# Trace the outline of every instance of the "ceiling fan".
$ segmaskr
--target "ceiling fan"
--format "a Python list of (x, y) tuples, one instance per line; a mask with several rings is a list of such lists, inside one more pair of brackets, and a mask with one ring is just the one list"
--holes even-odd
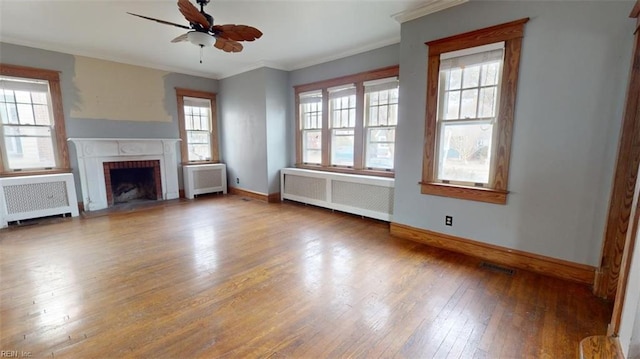
[[(243, 45), (238, 41), (254, 41), (262, 36), (262, 32), (254, 27), (243, 25), (230, 24), (220, 25), (214, 25), (214, 21), (213, 17), (204, 11), (204, 6), (208, 4), (211, 0), (195, 0), (200, 6), (200, 11), (188, 0), (178, 0), (178, 7), (183, 16), (189, 21), (189, 26), (170, 22), (128, 12), (128, 14), (160, 23), (190, 30), (170, 41), (174, 43), (188, 41), (196, 45), (200, 46), (201, 50), (205, 47), (213, 46), (223, 51), (232, 53), (242, 51)], [(202, 64), (202, 57), (200, 61)]]

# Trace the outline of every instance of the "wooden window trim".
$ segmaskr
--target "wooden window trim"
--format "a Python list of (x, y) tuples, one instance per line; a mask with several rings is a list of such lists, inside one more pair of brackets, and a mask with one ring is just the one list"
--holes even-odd
[(71, 172), (67, 142), (63, 105), (59, 71), (36, 68), (5, 64), (0, 64), (0, 75), (6, 76), (28, 78), (48, 81), (51, 100), (51, 108), (53, 115), (55, 134), (55, 141), (57, 161), (57, 167), (50, 170), (42, 169), (15, 171), (9, 171), (5, 170), (3, 161), (0, 159), (0, 176), (19, 176), (38, 175), (58, 173), (66, 173)]
[[(429, 47), (428, 60), (425, 136), (421, 190), (422, 194), (434, 195), (499, 204), (507, 204), (509, 165), (516, 97), (522, 39), (524, 32), (524, 26), (530, 18), (525, 18), (511, 22), (424, 43)], [(500, 97), (499, 111), (496, 123), (498, 127), (493, 154), (495, 163), (492, 167), (491, 181), (488, 188), (463, 186), (438, 182), (435, 177), (437, 122), (438, 84), (439, 77), (440, 55), (443, 53), (505, 41), (505, 50)]]
[[(396, 172), (364, 168), (365, 163), (364, 154), (365, 136), (363, 124), (364, 120), (364, 82), (374, 80), (399, 76), (399, 66), (395, 65), (379, 69), (322, 81), (294, 86), (296, 113), (295, 119), (296, 133), (295, 137), (296, 151), (296, 167), (300, 168), (340, 173), (388, 177), (393, 178)], [(345, 85), (354, 84), (356, 88), (356, 127), (354, 133), (354, 168), (349, 167), (335, 166), (330, 166), (331, 142), (331, 130), (329, 126), (329, 117), (328, 88)], [(322, 90), (323, 97), (322, 110), (322, 165), (303, 164), (300, 110), (299, 93)]]
[[(219, 163), (218, 129), (217, 122), (217, 112), (216, 93), (181, 88), (175, 87), (178, 110), (178, 117), (179, 129), (181, 141), (180, 145), (181, 149), (181, 165), (193, 165)], [(188, 156), (188, 145), (186, 131), (184, 109), (184, 97), (188, 97), (208, 99), (211, 101), (211, 153), (212, 159), (208, 161), (189, 161)]]

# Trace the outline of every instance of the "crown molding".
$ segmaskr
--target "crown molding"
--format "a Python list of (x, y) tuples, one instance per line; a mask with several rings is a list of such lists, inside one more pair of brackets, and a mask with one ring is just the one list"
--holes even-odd
[(391, 15), (392, 18), (401, 24), (405, 22), (409, 21), (434, 13), (462, 4), (470, 0), (432, 0), (423, 5), (417, 8), (405, 11)]

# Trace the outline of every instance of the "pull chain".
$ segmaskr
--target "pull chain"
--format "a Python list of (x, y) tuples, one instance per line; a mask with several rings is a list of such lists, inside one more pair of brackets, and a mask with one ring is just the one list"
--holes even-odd
[(203, 55), (203, 50), (204, 46), (202, 45), (200, 45), (200, 62), (202, 65), (203, 61), (202, 62)]

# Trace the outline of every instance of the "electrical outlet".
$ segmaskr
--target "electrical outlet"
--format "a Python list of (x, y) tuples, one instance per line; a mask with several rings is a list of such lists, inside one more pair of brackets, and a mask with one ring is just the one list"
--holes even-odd
[(236, 178), (236, 184), (239, 184), (240, 183), (239, 178)]
[(453, 217), (448, 215), (446, 216), (445, 217), (445, 225), (448, 226), (452, 226), (453, 224)]

